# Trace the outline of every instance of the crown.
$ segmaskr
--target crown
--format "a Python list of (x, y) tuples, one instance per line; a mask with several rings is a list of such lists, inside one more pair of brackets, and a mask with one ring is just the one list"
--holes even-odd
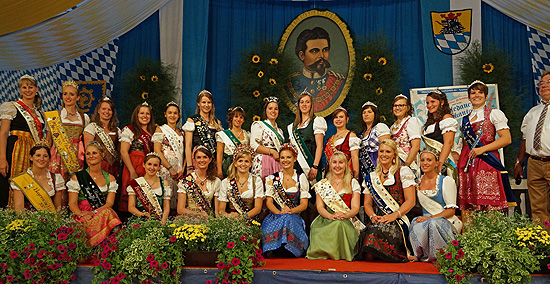
[(236, 106), (231, 108), (230, 109), (229, 107), (228, 112), (233, 112), (237, 110), (239, 110), (243, 112), (244, 114), (244, 109), (240, 106)]
[(481, 84), (485, 86), (487, 85), (483, 82), (479, 80), (476, 80), (474, 81), (467, 87), (470, 88), (475, 84)]
[(433, 148), (427, 147), (428, 148), (424, 148), (420, 151), (420, 155), (424, 153), (430, 153), (436, 157), (437, 160), (439, 158), (439, 154), (440, 154), (438, 151)]
[(405, 95), (401, 94), (398, 94), (394, 99), (402, 98), (408, 100), (408, 99)]
[(341, 110), (347, 113), (346, 114), (349, 112), (344, 108), (340, 106), (339, 107), (335, 109), (333, 113), (339, 110)]
[(234, 156), (236, 156), (241, 153), (248, 153), (252, 155), (254, 152), (253, 148), (250, 145), (246, 144), (241, 144), (237, 146), (236, 146), (233, 152), (234, 152)]
[(109, 97), (105, 96), (101, 99), (104, 101), (110, 101), (111, 99)]
[(178, 108), (179, 110), (179, 105), (175, 102), (173, 101), (171, 101), (167, 103), (166, 106), (166, 107), (170, 106), (174, 106)]
[(142, 106), (146, 106), (152, 108), (145, 100), (141, 105)]
[(49, 146), (45, 139), (43, 139), (41, 140), (36, 143), (35, 144), (34, 146), (46, 147), (49, 148)]
[(102, 152), (104, 149), (103, 145), (99, 142), (95, 140), (93, 140), (89, 142), (86, 146), (86, 148), (89, 146), (94, 146), (101, 150)]
[(73, 87), (78, 90), (78, 84), (73, 80), (69, 80), (67, 81), (63, 81), (62, 86), (65, 87), (69, 86)]
[(19, 80), (26, 79), (30, 80), (35, 81), (35, 78), (27, 74), (24, 75), (19, 78), (21, 79)]
[(436, 93), (440, 95), (446, 95), (438, 88), (436, 88), (436, 89), (432, 91), (432, 92)]
[(270, 97), (266, 97), (262, 100), (264, 100), (264, 102), (270, 103), (272, 102), (279, 103), (279, 99), (277, 97), (271, 96)]
[(461, 13), (456, 13), (456, 14), (452, 12), (451, 12), (447, 14), (440, 14), (441, 17), (447, 19), (447, 20), (451, 19), (455, 19), (459, 17), (459, 16), (463, 14)]
[(296, 148), (293, 144), (289, 143), (286, 143), (282, 145), (279, 151), (279, 153), (283, 151), (284, 150), (288, 150), (292, 151), (295, 157), (299, 156), (298, 155), (298, 152)]
[(155, 152), (151, 152), (147, 154), (146, 157), (153, 156), (158, 158), (161, 159), (160, 156), (160, 155)]
[(210, 154), (211, 152), (206, 146), (202, 145), (197, 145), (199, 146), (195, 146), (193, 150), (192, 156), (194, 157), (196, 152), (198, 151), (196, 150), (202, 149), (207, 150)]
[(206, 93), (212, 95), (211, 92), (205, 89), (206, 90), (201, 90), (198, 95), (199, 96)]
[(377, 105), (369, 101), (365, 102), (362, 106), (362, 108), (363, 108), (367, 106), (372, 106), (376, 108), (377, 108)]

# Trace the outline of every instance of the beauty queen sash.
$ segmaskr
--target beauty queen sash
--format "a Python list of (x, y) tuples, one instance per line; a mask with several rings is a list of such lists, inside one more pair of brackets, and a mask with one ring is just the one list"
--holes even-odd
[(268, 128), (273, 135), (275, 135), (275, 137), (271, 137), (273, 136), (270, 134), (269, 135), (273, 141), (276, 147), (277, 151), (279, 150), (284, 141), (284, 139), (276, 129), (267, 122), (265, 121), (261, 121), (264, 126)]
[[(332, 211), (337, 212), (341, 212), (346, 213), (351, 210), (345, 203), (340, 196), (335, 190), (327, 179), (323, 179), (315, 184), (314, 187), (316, 193), (319, 194), (323, 201)], [(366, 227), (356, 216), (349, 218), (353, 225), (358, 236), (362, 230)]]
[(197, 183), (195, 178), (194, 173), (189, 174), (183, 179), (181, 181), (188, 194), (197, 206), (199, 208), (204, 212), (210, 214), (212, 211), (211, 205), (203, 194), (201, 189)]
[[(282, 184), (282, 182), (278, 172), (273, 174), (274, 178), (273, 181), (273, 185), (274, 191), (273, 198), (279, 206), (281, 208), (287, 206), (292, 209), (296, 207), (294, 203), (287, 194)], [(299, 183), (295, 183), (298, 188), (299, 191)]]
[(18, 175), (10, 179), (21, 189), (21, 190), (25, 196), (36, 209), (40, 211), (55, 212), (55, 207), (49, 195), (39, 184), (32, 176), (25, 172)]
[(178, 135), (176, 131), (175, 131), (169, 126), (165, 124), (165, 125), (160, 126), (160, 128), (168, 142), (169, 142), (171, 148), (173, 149), (177, 156), (176, 158), (178, 159), (178, 164), (181, 164), (183, 161), (183, 157), (184, 147), (183, 140), (182, 136)]
[(104, 130), (104, 129), (95, 123), (92, 123), (94, 127), (96, 135), (99, 137), (105, 147), (109, 152), (115, 159), (115, 160), (118, 159), (118, 154), (112, 139), (109, 136)]
[(233, 152), (236, 147), (241, 144), (241, 142), (233, 133), (230, 129), (227, 129), (220, 132), (224, 133), (220, 135), (226, 147), (227, 147)]
[(33, 116), (32, 112), (28, 106), (20, 100), (13, 102), (14, 105), (21, 114), (26, 121), (33, 138), (36, 144), (37, 143), (43, 139), (43, 133), (42, 124), (38, 118), (34, 114)]
[[(136, 179), (129, 182), (129, 184), (132, 188), (136, 194), (140, 202), (146, 211), (160, 221), (162, 218), (162, 208), (156, 196), (151, 187), (147, 182), (144, 177), (140, 177)], [(162, 179), (160, 179), (161, 184), (162, 183)]]
[(212, 153), (215, 158), (216, 146), (216, 142), (209, 128), (207, 123), (199, 115), (196, 117), (191, 117), (194, 122), (195, 126), (195, 130), (198, 134), (200, 139), (204, 146), (206, 146)]
[(44, 113), (46, 121), (51, 131), (54, 143), (66, 169), (67, 169), (67, 172), (72, 173), (76, 172), (80, 170), (80, 164), (78, 160), (77, 154), (69, 137), (66, 133), (60, 118), (59, 111), (50, 111)]
[[(80, 186), (82, 192), (92, 208), (96, 210), (104, 205), (105, 201), (101, 193), (101, 191), (97, 185), (88, 173), (88, 169), (82, 170), (75, 173)], [(107, 186), (109, 186), (109, 175), (106, 171), (102, 171), (104, 177), (107, 182)]]
[[(417, 186), (417, 191), (418, 200), (421, 206), (432, 216), (440, 213), (444, 211), (445, 209), (441, 204), (429, 197), (420, 190), (419, 191)], [(452, 224), (458, 234), (461, 232), (463, 225), (462, 221), (455, 215), (446, 219)], [(437, 194), (442, 194), (442, 187), (443, 179), (446, 177), (441, 175), (439, 177), (439, 189), (438, 187), (439, 193)]]
[[(293, 123), (288, 125), (287, 129), (290, 137), (290, 141), (292, 144), (297, 146), (298, 151), (298, 155), (297, 160), (304, 173), (307, 176), (314, 162), (314, 156), (310, 152), (305, 143), (299, 132), (297, 127), (293, 127)], [(309, 122), (312, 123), (314, 122)]]

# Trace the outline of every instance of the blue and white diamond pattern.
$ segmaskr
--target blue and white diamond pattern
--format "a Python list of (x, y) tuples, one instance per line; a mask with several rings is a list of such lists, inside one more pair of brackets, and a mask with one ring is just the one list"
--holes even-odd
[(446, 54), (453, 55), (461, 52), (467, 48), (470, 42), (470, 32), (464, 32), (466, 33), (448, 34), (434, 34), (434, 42), (437, 48), (442, 52)]
[(529, 43), (531, 52), (531, 56), (532, 66), (535, 83), (536, 86), (541, 76), (544, 71), (550, 71), (550, 35), (549, 35), (527, 26), (527, 28), (529, 39)]

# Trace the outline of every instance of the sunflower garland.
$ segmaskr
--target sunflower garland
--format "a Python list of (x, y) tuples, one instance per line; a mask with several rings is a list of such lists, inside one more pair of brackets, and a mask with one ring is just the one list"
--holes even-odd
[(260, 96), (260, 92), (257, 90), (253, 92), (254, 97), (256, 97)]
[(252, 58), (252, 62), (256, 64), (260, 62), (260, 57), (258, 55), (254, 55)]
[(371, 58), (371, 56), (365, 56), (364, 59), (364, 61), (369, 61)]
[(143, 100), (144, 100), (148, 99), (149, 95), (147, 92), (142, 92), (141, 96)]
[(275, 85), (276, 84), (276, 80), (272, 78), (271, 79), (270, 77), (269, 82), (271, 85)]
[(483, 72), (488, 73), (489, 73), (493, 72), (494, 68), (494, 67), (492, 63), (487, 63), (482, 66)]
[(278, 60), (274, 58), (272, 58), (269, 63), (269, 64), (274, 65), (278, 64)]
[(158, 80), (159, 80), (157, 76), (152, 76), (151, 79), (152, 82), (158, 82)]
[(260, 79), (261, 78), (264, 76), (264, 72), (263, 71), (259, 71), (257, 75)]
[(383, 57), (381, 57), (380, 59), (379, 57), (378, 63), (379, 63), (384, 66), (385, 65), (387, 64), (387, 60)]
[(380, 87), (379, 86), (376, 90), (376, 94), (379, 95), (381, 95), (383, 92), (382, 88)]
[(256, 115), (255, 116), (254, 115), (252, 119), (254, 120), (252, 121), (260, 121), (261, 120), (260, 116)]
[(367, 81), (370, 81), (372, 78), (372, 74), (364, 74), (363, 78)]

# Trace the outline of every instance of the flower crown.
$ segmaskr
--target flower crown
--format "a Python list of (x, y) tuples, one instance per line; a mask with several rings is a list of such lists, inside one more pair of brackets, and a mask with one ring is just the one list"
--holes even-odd
[(279, 99), (277, 97), (271, 96), (269, 97), (267, 97), (263, 99), (265, 101), (263, 102), (269, 103), (274, 102), (278, 104), (279, 103)]
[(149, 153), (144, 157), (146, 157), (153, 156), (158, 158), (161, 159), (159, 154), (158, 154), (155, 152), (151, 152)]
[(62, 83), (62, 87), (65, 87), (69, 86), (73, 87), (78, 90), (78, 86), (79, 87), (77, 83), (73, 80), (67, 80), (69, 81), (65, 81)]
[(293, 144), (289, 143), (286, 143), (282, 145), (279, 151), (280, 154), (283, 150), (288, 150), (292, 151), (295, 157), (299, 156), (298, 155), (298, 152), (296, 148)]
[(249, 153), (251, 156), (254, 152), (254, 151), (252, 147), (250, 145), (246, 144), (241, 144), (237, 146), (236, 146), (233, 152), (234, 152), (234, 156), (236, 156), (241, 153)]
[(377, 105), (369, 101), (365, 102), (362, 106), (362, 108), (366, 107), (367, 106), (371, 106), (377, 108)]
[(487, 85), (483, 82), (479, 80), (476, 80), (472, 82), (468, 87), (469, 88), (471, 88), (473, 85), (478, 83), (483, 85), (485, 86)]

